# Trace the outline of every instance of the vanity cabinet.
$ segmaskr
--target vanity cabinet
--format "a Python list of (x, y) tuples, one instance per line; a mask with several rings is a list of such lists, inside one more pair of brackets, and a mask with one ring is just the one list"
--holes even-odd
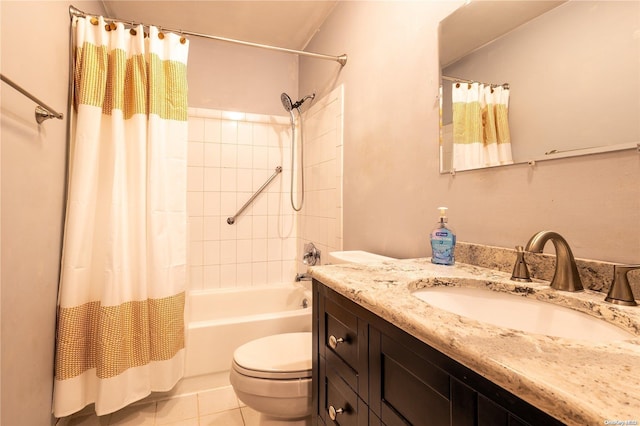
[(426, 344), (314, 279), (313, 316), (313, 383), (314, 425), (422, 425), (481, 426), (562, 425), (562, 423)]

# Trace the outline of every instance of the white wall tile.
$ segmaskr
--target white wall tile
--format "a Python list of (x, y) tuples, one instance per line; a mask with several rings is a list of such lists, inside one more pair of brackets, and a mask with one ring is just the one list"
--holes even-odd
[(221, 168), (220, 171), (220, 190), (224, 192), (235, 192), (237, 189), (237, 168)]
[(252, 262), (252, 284), (253, 286), (266, 284), (267, 270), (267, 261), (261, 262)]
[(219, 168), (205, 167), (203, 170), (203, 191), (221, 191), (221, 169)]
[(252, 280), (253, 274), (252, 263), (237, 263), (236, 274), (236, 286), (246, 287), (252, 285)]
[(204, 142), (205, 126), (205, 120), (201, 118), (189, 117), (188, 120), (188, 140), (196, 142)]
[(253, 238), (268, 238), (268, 221), (267, 216), (263, 215), (257, 215), (253, 217), (253, 230), (252, 232)]
[(238, 145), (237, 156), (237, 167), (240, 168), (251, 169), (253, 166), (253, 152), (254, 148), (250, 145)]
[[(291, 132), (288, 116), (266, 116), (214, 110), (197, 110), (198, 117), (189, 119), (190, 130), (188, 159), (189, 171), (188, 191), (190, 288), (210, 288), (259, 285), (292, 281), (296, 271), (307, 269), (296, 259), (300, 244), (312, 241), (319, 247), (341, 246), (341, 202), (342, 150), (335, 147), (341, 143), (341, 117), (335, 117), (336, 107), (329, 108), (325, 101), (325, 107), (309, 111), (310, 119), (305, 120), (306, 201), (301, 213), (294, 213), (289, 203)], [(284, 170), (231, 226), (226, 223), (226, 218), (233, 215), (273, 173), (276, 166), (282, 166)], [(331, 190), (340, 184), (338, 192)]]
[(267, 263), (267, 284), (281, 284), (283, 280), (282, 273), (282, 261), (271, 261)]
[(220, 231), (222, 220), (222, 216), (204, 216), (203, 219), (203, 232), (202, 239), (206, 241), (220, 240)]
[(204, 122), (204, 135), (203, 140), (204, 142), (219, 143), (221, 142), (221, 121), (213, 119), (205, 119)]
[(203, 167), (187, 167), (187, 191), (203, 191), (204, 175), (204, 171)]
[(204, 192), (202, 196), (203, 198), (202, 214), (205, 216), (217, 216), (221, 215), (221, 193), (217, 191), (211, 192)]
[(220, 270), (220, 287), (226, 288), (227, 287), (236, 287), (236, 264), (221, 265)]
[[(203, 241), (203, 265), (214, 265), (224, 263), (232, 263), (223, 261), (223, 254), (226, 247), (221, 246), (227, 241), (222, 242), (217, 240), (212, 241)], [(235, 244), (234, 246), (233, 257), (235, 262)]]
[(250, 239), (238, 239), (237, 242), (237, 263), (248, 263), (252, 262), (253, 253), (252, 251), (253, 245), (253, 241)]
[(189, 241), (202, 241), (204, 233), (203, 228), (203, 217), (199, 216), (188, 217), (188, 223)]
[(204, 143), (204, 167), (221, 167), (221, 143)]
[(220, 265), (207, 265), (203, 267), (203, 289), (212, 289), (221, 287)]
[(237, 168), (237, 162), (238, 148), (235, 143), (223, 143), (221, 146), (221, 167), (226, 168)]
[(219, 254), (220, 264), (224, 265), (236, 263), (237, 259), (237, 255), (236, 251), (237, 247), (237, 240), (226, 240), (220, 241), (219, 246), (220, 247)]
[(187, 211), (189, 216), (203, 216), (203, 192), (187, 192)]
[(267, 261), (267, 252), (268, 248), (267, 243), (268, 240), (265, 238), (255, 238), (253, 243), (252, 254), (252, 260), (255, 262), (263, 262)]
[(253, 136), (252, 127), (252, 123), (244, 121), (238, 123), (237, 134), (237, 141), (239, 145), (252, 145)]
[(200, 142), (192, 142), (188, 142), (187, 165), (190, 166), (204, 166), (204, 143)]
[(237, 144), (238, 132), (237, 130), (238, 126), (238, 122), (229, 120), (223, 120), (221, 124), (221, 142), (225, 144)]

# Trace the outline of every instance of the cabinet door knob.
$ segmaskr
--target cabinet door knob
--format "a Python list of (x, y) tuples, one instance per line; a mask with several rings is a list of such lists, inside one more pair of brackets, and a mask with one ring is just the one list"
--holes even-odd
[(328, 410), (331, 420), (335, 421), (338, 414), (340, 414), (344, 412), (344, 408), (340, 408), (336, 409), (333, 405), (330, 405)]
[(339, 343), (345, 342), (345, 339), (341, 337), (339, 338), (334, 337), (336, 336), (330, 335), (329, 340), (329, 345), (332, 349), (336, 349)]

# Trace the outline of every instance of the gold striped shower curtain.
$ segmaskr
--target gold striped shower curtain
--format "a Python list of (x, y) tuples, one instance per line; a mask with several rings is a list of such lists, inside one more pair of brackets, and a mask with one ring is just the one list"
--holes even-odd
[(458, 171), (513, 163), (511, 148), (511, 140), (508, 119), (509, 89), (501, 86), (494, 87), (480, 83), (455, 83), (452, 88), (453, 112), (453, 169)]
[(150, 26), (147, 35), (142, 26), (130, 29), (119, 23), (107, 23), (101, 16), (73, 19), (75, 49), (73, 126), (71, 138), (68, 193), (58, 308), (53, 412), (56, 417), (64, 417), (94, 402), (98, 416), (113, 412), (156, 391), (168, 391), (183, 375), (184, 353), (184, 314), (186, 271), (186, 198), (187, 94), (186, 71), (189, 42), (175, 34), (165, 34)]

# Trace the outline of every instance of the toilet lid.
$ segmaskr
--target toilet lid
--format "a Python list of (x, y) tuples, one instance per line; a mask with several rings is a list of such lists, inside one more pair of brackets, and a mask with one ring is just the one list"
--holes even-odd
[(312, 359), (312, 332), (301, 332), (299, 333), (288, 333), (268, 336), (251, 341), (237, 348), (234, 353), (234, 368), (242, 374), (253, 377), (264, 378), (275, 378), (282, 379), (311, 377)]

